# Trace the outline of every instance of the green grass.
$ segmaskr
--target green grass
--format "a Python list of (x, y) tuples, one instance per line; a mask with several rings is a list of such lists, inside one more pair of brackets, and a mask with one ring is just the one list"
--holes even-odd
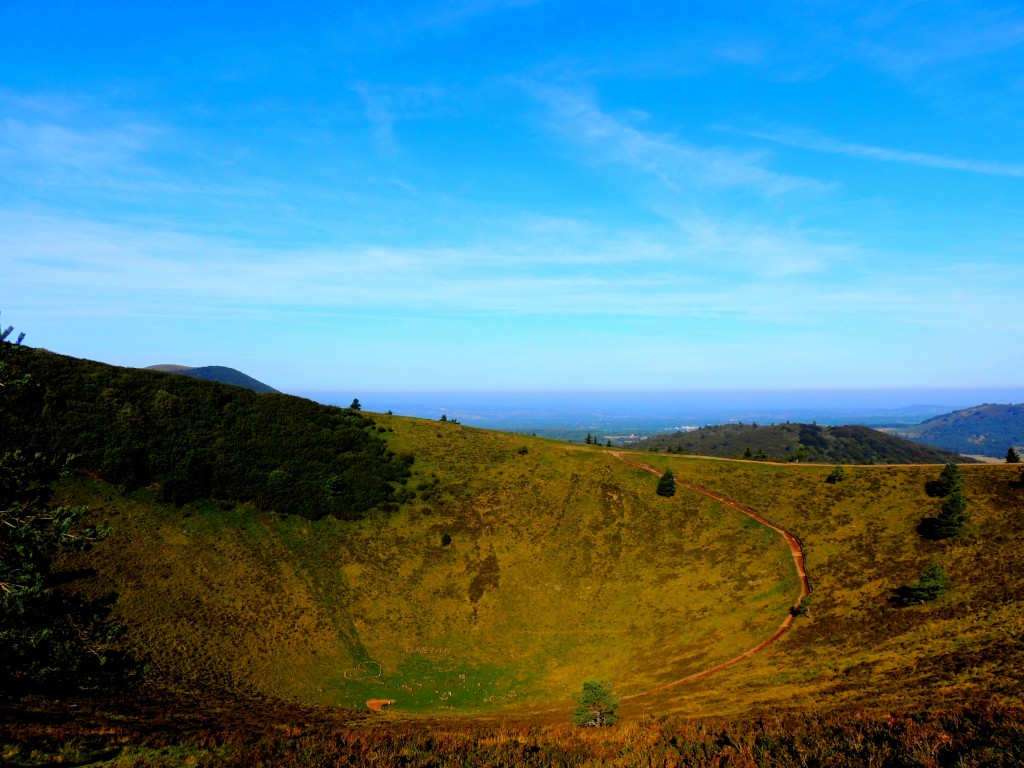
[[(940, 468), (886, 466), (847, 467), (845, 480), (833, 485), (825, 482), (829, 467), (778, 466), (657, 456), (653, 461), (672, 467), (678, 477), (746, 502), (798, 536), (804, 544), (814, 601), (810, 618), (798, 620), (795, 628), (765, 655), (725, 671), (714, 680), (666, 695), (659, 706), (694, 712), (741, 712), (764, 707), (824, 709), (843, 706), (904, 707), (990, 695), (1018, 701), (1024, 688), (1024, 650), (1017, 640), (1024, 618), (1024, 488), (1018, 487), (1019, 469), (997, 465), (962, 467), (972, 523), (965, 537), (939, 542), (923, 540), (915, 530), (923, 517), (936, 515), (941, 500), (925, 495), (925, 482), (937, 478)], [(923, 564), (941, 563), (952, 581), (949, 593), (934, 604), (898, 609), (888, 602), (893, 589), (916, 580)]]
[[(358, 709), (370, 698), (395, 699), (397, 713), (477, 715), (562, 711), (586, 679), (608, 679), (620, 696), (639, 693), (727, 661), (773, 634), (800, 592), (789, 553), (779, 535), (716, 500), (682, 489), (670, 500), (655, 495), (656, 477), (625, 464), (603, 449), (397, 417), (378, 417), (394, 450), (418, 456), (409, 486), (416, 493), (392, 516), (351, 522), (284, 517), (221, 501), (176, 508), (157, 504), (151, 491), (122, 497), (110, 486), (81, 478), (63, 488), (64, 497), (85, 501), (115, 528), (110, 541), (70, 565), (96, 568), (90, 589), (120, 593), (117, 610), (137, 648), (153, 659), (156, 679)], [(964, 467), (972, 523), (966, 537), (944, 542), (926, 542), (915, 533), (922, 516), (935, 514), (939, 503), (923, 492), (940, 468), (881, 466), (849, 467), (843, 483), (825, 483), (830, 467), (783, 466), (644, 454), (643, 460), (674, 469), (677, 476), (748, 504), (802, 538), (814, 594), (812, 612), (765, 652), (704, 679), (624, 703), (626, 717), (653, 711), (708, 715), (786, 708), (899, 705), (991, 694), (1018, 699), (1024, 658), (1017, 638), (1024, 619), (1023, 490), (1013, 485), (1020, 471), (998, 466)], [(931, 561), (941, 563), (952, 581), (950, 593), (932, 605), (895, 609), (887, 598)]]
[(609, 679), (621, 695), (643, 691), (725, 661), (770, 635), (798, 594), (787, 549), (778, 536), (732, 509), (697, 494), (657, 497), (654, 476), (627, 466), (607, 451), (417, 420), (381, 417), (394, 449), (419, 455), (409, 487), (422, 489), (395, 515), (356, 522), (281, 517), (230, 503), (204, 502), (180, 508), (158, 505), (150, 492), (121, 498), (108, 486), (82, 479), (63, 492), (87, 502), (116, 529), (110, 541), (81, 561), (98, 570), (95, 589), (111, 587), (121, 595), (117, 610), (138, 649), (150, 655), (158, 673), (193, 684), (217, 684), (233, 690), (360, 708), (368, 698), (395, 699), (398, 711), (466, 713), (567, 706), (585, 678)]

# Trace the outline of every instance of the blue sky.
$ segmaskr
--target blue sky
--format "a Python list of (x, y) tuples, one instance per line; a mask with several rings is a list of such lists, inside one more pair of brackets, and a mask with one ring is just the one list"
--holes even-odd
[(1024, 12), (1018, 4), (941, 2), (644, 3), (505, 0), (408, 3), (246, 3), (30, 2), (3, 0), (0, 14), (0, 320), (27, 332), (30, 345), (122, 365), (229, 364), (284, 390), (714, 389), (1017, 386), (1024, 382), (1021, 334), (1024, 251)]

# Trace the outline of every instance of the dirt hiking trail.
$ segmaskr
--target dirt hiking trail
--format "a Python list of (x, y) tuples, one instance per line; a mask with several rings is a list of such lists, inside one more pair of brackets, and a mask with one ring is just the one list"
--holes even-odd
[[(676, 477), (674, 482), (679, 486), (705, 495), (737, 510), (780, 534), (788, 544), (800, 582), (801, 588), (798, 603), (811, 592), (805, 569), (803, 548), (796, 536), (772, 522), (756, 511), (723, 495), (694, 484), (683, 481)], [(709, 676), (755, 655), (771, 645), (789, 629), (795, 618), (792, 614), (787, 614), (782, 622), (773, 634), (756, 646), (729, 660), (710, 668), (645, 691), (620, 697), (624, 700), (631, 700), (650, 695), (677, 686)], [(612, 455), (627, 464), (652, 473), (660, 477), (663, 473), (653, 466), (627, 458), (618, 451), (613, 451)]]

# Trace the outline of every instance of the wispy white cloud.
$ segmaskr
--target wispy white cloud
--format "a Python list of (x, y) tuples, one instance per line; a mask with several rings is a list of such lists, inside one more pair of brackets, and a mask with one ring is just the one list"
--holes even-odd
[(64, 204), (77, 209), (113, 204), (120, 214), (126, 208), (161, 215), (171, 207), (210, 211), (213, 204), (220, 210), (243, 209), (256, 201), (281, 200), (284, 185), (265, 178), (245, 176), (232, 168), (234, 147), (230, 143), (206, 142), (190, 131), (136, 112), (110, 108), (102, 99), (83, 95), (0, 92), (0, 201), (29, 205), (34, 201), (49, 205)]
[(45, 122), (28, 122), (9, 118), (0, 121), (0, 162), (35, 167), (61, 168), (87, 173), (101, 173), (133, 163), (148, 148), (158, 131), (151, 126), (139, 124), (127, 124), (109, 128), (85, 129)]
[[(955, 301), (955, 322), (978, 326), (1008, 310), (1005, 271), (972, 263), (968, 274), (953, 267), (893, 270), (884, 280), (859, 269), (856, 251), (764, 229), (731, 231), (725, 222), (693, 221), (676, 241), (659, 242), (633, 232), (606, 241), (602, 249), (592, 245), (602, 239), (599, 228), (553, 250), (549, 230), (524, 228), (514, 248), (510, 241), (457, 248), (321, 247), (262, 249), (230, 240), (159, 230), (10, 213), (0, 215), (0, 251), (7, 255), (0, 299), (5, 310), (25, 306), (57, 317), (114, 316), (133, 321), (172, 316), (202, 319), (287, 316), (304, 313), (432, 316), (490, 314), (542, 317), (616, 316), (654, 319), (695, 318), (800, 324), (799, 317), (901, 322), (953, 322), (933, 309)], [(548, 223), (563, 236), (569, 224)], [(838, 269), (844, 280), (831, 279)]]
[(667, 187), (674, 190), (685, 188), (741, 188), (772, 196), (803, 190), (823, 190), (825, 185), (815, 180), (772, 171), (768, 167), (769, 158), (765, 153), (741, 152), (721, 147), (701, 147), (674, 136), (647, 132), (600, 109), (593, 97), (584, 93), (550, 85), (528, 84), (526, 90), (546, 106), (548, 113), (547, 125), (553, 131), (585, 152), (591, 162), (621, 164), (655, 176)]
[(723, 127), (722, 130), (774, 143), (813, 151), (881, 161), (999, 176), (1024, 177), (1024, 164), (1018, 164), (960, 158), (839, 141), (803, 130), (791, 130), (779, 132), (743, 131)]
[(436, 85), (416, 86), (393, 86), (357, 81), (349, 86), (362, 99), (366, 118), (371, 124), (376, 145), (381, 152), (388, 155), (395, 155), (399, 149), (394, 132), (395, 125), (398, 121), (419, 119), (437, 115), (446, 95), (445, 90)]
[[(966, 258), (913, 261), (902, 254), (866, 254), (838, 245), (818, 245), (804, 234), (699, 219), (679, 228), (679, 237), (660, 240), (643, 231), (613, 234), (583, 222), (536, 219), (519, 226), (519, 234), (461, 247), (260, 247), (228, 238), (187, 234), (168, 227), (115, 225), (54, 217), (0, 212), (0, 253), (5, 254), (0, 307), (20, 327), (35, 329), (33, 340), (60, 351), (123, 364), (149, 364), (162, 361), (243, 365), (257, 375), (268, 367), (267, 346), (252, 340), (265, 334), (292, 346), (275, 374), (261, 377), (279, 385), (315, 378), (336, 381), (342, 360), (359, 360), (358, 375), (380, 387), (409, 381), (412, 371), (418, 386), (448, 386), (461, 379), (482, 386), (579, 386), (572, 372), (589, 371), (597, 358), (610, 373), (603, 386), (679, 386), (679, 381), (786, 386), (813, 370), (816, 386), (917, 380), (935, 367), (936, 351), (968, 339), (980, 339), (985, 357), (1004, 344), (1005, 318), (1016, 316), (1024, 281), (1002, 265)], [(993, 374), (1008, 381), (1020, 376), (1020, 363), (1001, 355)], [(183, 339), (180, 329), (210, 328), (210, 339)], [(863, 263), (884, 259), (892, 264), (883, 274)], [(96, 337), (96, 328), (111, 329), (116, 338)]]
[(691, 251), (702, 256), (709, 263), (727, 263), (748, 275), (771, 279), (818, 273), (854, 262), (861, 255), (859, 249), (842, 243), (836, 237), (812, 239), (805, 233), (777, 227), (747, 225), (700, 216), (691, 216), (678, 223), (688, 236)]

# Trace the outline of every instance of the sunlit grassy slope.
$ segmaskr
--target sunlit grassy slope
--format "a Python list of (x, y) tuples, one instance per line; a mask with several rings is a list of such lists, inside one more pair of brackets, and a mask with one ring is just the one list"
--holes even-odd
[[(679, 478), (712, 488), (755, 507), (799, 537), (804, 544), (814, 601), (812, 612), (768, 652), (710, 678), (643, 701), (647, 710), (668, 709), (707, 714), (780, 707), (819, 710), (845, 706), (895, 708), (947, 704), (981, 695), (1020, 700), (1024, 685), (1024, 490), (1020, 466), (976, 465), (962, 467), (972, 522), (964, 537), (935, 543), (921, 538), (915, 529), (923, 517), (937, 515), (941, 500), (925, 495), (925, 482), (938, 476), (939, 468), (913, 466), (846, 467), (844, 482), (833, 485), (824, 482), (829, 468), (647, 456), (643, 460), (673, 469)], [(952, 583), (948, 594), (932, 604), (899, 609), (888, 603), (893, 588), (915, 581), (923, 564), (942, 564)]]
[[(461, 425), (379, 416), (394, 450), (414, 452), (413, 497), (393, 516), (354, 523), (281, 517), (224, 502), (178, 508), (156, 505), (148, 492), (125, 498), (108, 486), (81, 479), (63, 490), (86, 500), (116, 531), (83, 562), (98, 571), (93, 586), (110, 585), (121, 595), (117, 610), (161, 677), (323, 703), (362, 706), (370, 698), (395, 699), (398, 712), (529, 713), (565, 706), (586, 678), (607, 679), (621, 696), (641, 692), (726, 661), (771, 635), (800, 591), (787, 547), (777, 534), (699, 494), (682, 490), (669, 500), (654, 495), (655, 476), (627, 466), (608, 450), (465, 428)], [(924, 494), (924, 484), (939, 468), (856, 466), (837, 486), (824, 483), (828, 468), (704, 460), (644, 453), (641, 460), (674, 468), (677, 474), (756, 508), (803, 539), (815, 602), (811, 615), (765, 652), (708, 678), (624, 702), (624, 714), (657, 711), (716, 714), (772, 707), (823, 708), (846, 704), (883, 706), (979, 692), (1017, 696), (1022, 689), (1024, 491), (1013, 484), (1021, 471), (999, 466), (964, 467), (974, 526), (962, 541), (922, 542), (914, 527), (940, 503)], [(897, 609), (887, 604), (891, 589), (915, 579), (923, 563), (943, 563), (953, 582), (951, 593), (934, 605)]]
[(66, 492), (91, 495), (86, 501), (116, 529), (110, 541), (88, 557), (100, 584), (111, 584), (120, 595), (118, 609), (136, 646), (150, 654), (159, 675), (317, 702), (362, 706), (370, 698), (394, 699), (398, 710), (428, 712), (539, 708), (565, 703), (587, 678), (606, 678), (623, 694), (647, 689), (722, 662), (756, 644), (774, 630), (799, 592), (788, 550), (779, 536), (726, 506), (692, 493), (665, 500), (654, 493), (656, 479), (615, 459), (610, 451), (398, 417), (378, 417), (379, 425), (393, 428), (392, 447), (418, 456), (410, 486), (417, 493), (397, 514), (356, 523), (274, 516), (224, 502), (177, 507), (156, 505), (148, 492), (121, 499), (113, 488), (81, 480)]

